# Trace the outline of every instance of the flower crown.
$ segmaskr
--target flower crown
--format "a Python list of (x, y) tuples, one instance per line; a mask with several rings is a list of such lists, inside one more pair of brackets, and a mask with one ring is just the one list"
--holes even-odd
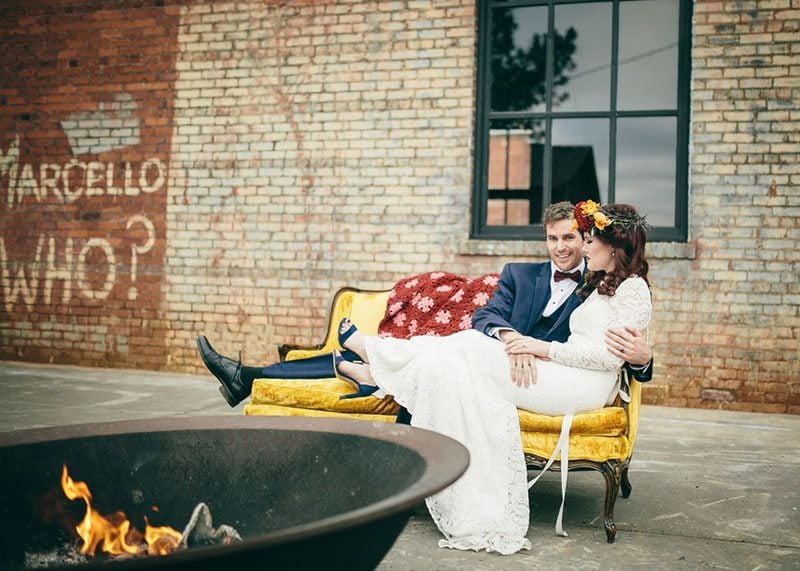
[(646, 217), (635, 214), (612, 214), (605, 209), (599, 204), (591, 200), (578, 202), (574, 208), (572, 230), (579, 229), (583, 232), (587, 232), (591, 235), (598, 233), (602, 233), (606, 228), (614, 224), (633, 229), (640, 228), (646, 231), (650, 228), (646, 221)]

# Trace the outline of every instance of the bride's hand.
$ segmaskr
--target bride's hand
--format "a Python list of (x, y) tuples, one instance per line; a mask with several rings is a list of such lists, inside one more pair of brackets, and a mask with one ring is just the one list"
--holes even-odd
[(505, 349), (507, 353), (512, 354), (530, 353), (530, 350), (534, 339), (530, 337), (520, 335), (510, 340), (505, 342)]
[(546, 357), (549, 353), (549, 344), (540, 340), (529, 337), (520, 337), (506, 343), (505, 349), (507, 354), (512, 355), (520, 355), (524, 354), (542, 357)]
[(510, 365), (511, 369), (511, 380), (518, 386), (526, 388), (532, 384), (536, 384), (536, 376), (535, 357), (531, 355), (515, 355), (509, 354)]

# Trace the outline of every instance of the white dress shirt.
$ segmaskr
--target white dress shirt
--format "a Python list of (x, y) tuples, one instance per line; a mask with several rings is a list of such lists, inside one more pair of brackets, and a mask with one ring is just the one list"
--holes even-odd
[[(551, 260), (550, 298), (542, 313), (543, 317), (548, 317), (560, 307), (575, 291), (579, 283), (571, 279), (566, 279), (556, 282), (554, 278), (555, 273), (558, 268)], [(575, 271), (580, 271), (582, 275), (586, 262), (582, 259), (580, 263), (574, 268), (565, 273), (571, 273)]]
[[(549, 316), (561, 306), (577, 288), (578, 283), (571, 279), (565, 279), (556, 283), (554, 277), (557, 267), (551, 260), (550, 264), (551, 268), (550, 289), (551, 295), (542, 313), (544, 317)], [(500, 339), (499, 333), (502, 331), (512, 331), (513, 329), (506, 327), (495, 327), (488, 332), (490, 336)], [(586, 262), (582, 259), (578, 265), (567, 273), (570, 273), (577, 270), (582, 274)]]

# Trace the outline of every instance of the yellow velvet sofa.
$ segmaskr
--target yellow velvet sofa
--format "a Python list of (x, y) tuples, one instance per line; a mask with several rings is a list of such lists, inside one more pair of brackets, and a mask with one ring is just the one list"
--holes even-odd
[[(609, 544), (614, 541), (616, 532), (613, 515), (616, 498), (621, 487), (623, 497), (628, 497), (631, 491), (628, 470), (637, 431), (640, 405), (641, 383), (631, 381), (629, 403), (618, 401), (612, 406), (575, 415), (569, 438), (569, 470), (593, 469), (603, 474), (606, 485), (604, 509), (604, 524)], [(339, 399), (340, 395), (352, 392), (352, 386), (342, 381), (332, 378), (317, 380), (289, 379), (257, 379), (253, 384), (250, 401), (244, 408), (245, 415), (263, 415), (337, 417), (389, 422), (394, 422), (399, 407), (390, 397), (382, 398)], [(375, 334), (386, 308), (389, 291), (370, 291), (344, 287), (335, 294), (328, 314), (324, 342), (313, 346), (283, 345), (278, 348), (280, 360), (300, 359), (330, 352), (338, 347), (336, 329), (340, 320), (347, 315), (365, 334)], [(554, 450), (561, 430), (561, 417), (553, 417), (519, 410), (523, 448), (529, 468), (542, 469)], [(554, 462), (551, 469), (560, 470), (560, 462)]]

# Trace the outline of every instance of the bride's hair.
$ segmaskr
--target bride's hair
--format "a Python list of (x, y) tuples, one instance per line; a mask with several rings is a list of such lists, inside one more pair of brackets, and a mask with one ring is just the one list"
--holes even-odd
[(583, 289), (585, 295), (596, 289), (602, 295), (613, 296), (621, 282), (629, 277), (635, 275), (643, 279), (649, 286), (648, 275), (649, 266), (645, 256), (646, 234), (646, 223), (633, 206), (625, 204), (608, 204), (601, 207), (602, 211), (607, 217), (611, 223), (601, 230), (594, 227), (590, 233), (594, 239), (598, 239), (611, 246), (615, 261), (615, 269), (608, 273), (604, 271), (587, 272), (586, 285)]

